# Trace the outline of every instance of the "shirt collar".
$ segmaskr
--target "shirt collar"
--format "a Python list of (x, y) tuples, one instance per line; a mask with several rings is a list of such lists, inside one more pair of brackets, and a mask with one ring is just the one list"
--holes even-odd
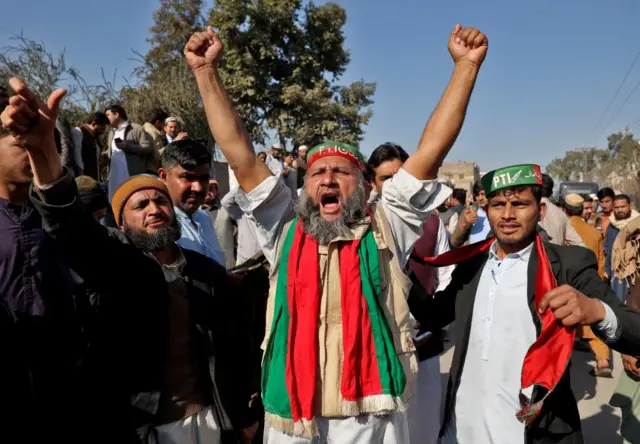
[(175, 278), (182, 275), (183, 268), (186, 263), (186, 259), (180, 246), (176, 244), (177, 252), (177, 257), (175, 261), (171, 264), (160, 264), (156, 258), (153, 254), (147, 252), (147, 255), (152, 258), (160, 265), (165, 276), (168, 282), (175, 280)]
[[(526, 262), (530, 257), (534, 242), (531, 242), (528, 246), (517, 252), (506, 255), (505, 258), (508, 257), (519, 259)], [(498, 243), (496, 240), (491, 246), (489, 250), (489, 258), (494, 260), (501, 261), (497, 254), (497, 249)]]
[(180, 207), (174, 206), (174, 211), (177, 217), (193, 219), (193, 214), (191, 215), (189, 215), (179, 208)]

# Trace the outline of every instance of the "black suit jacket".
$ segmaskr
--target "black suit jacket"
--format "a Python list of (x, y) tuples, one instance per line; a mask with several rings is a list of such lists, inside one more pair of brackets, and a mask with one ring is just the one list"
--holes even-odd
[[(446, 396), (445, 409), (441, 431), (442, 435), (454, 412), (456, 395), (464, 368), (470, 333), (473, 309), (478, 283), (489, 254), (482, 254), (458, 265), (453, 274), (451, 283), (444, 291), (436, 293), (433, 299), (425, 301), (415, 315), (419, 322), (430, 330), (441, 328), (456, 320), (457, 326), (455, 349)], [(612, 309), (618, 320), (618, 339), (613, 343), (608, 343), (614, 350), (631, 355), (640, 355), (640, 313), (628, 308), (618, 300), (606, 282), (602, 281), (597, 274), (597, 262), (594, 254), (586, 248), (571, 246), (567, 247), (544, 243), (558, 285), (568, 284), (590, 297), (600, 299)], [(541, 412), (534, 422), (526, 428), (526, 444), (546, 444), (551, 443), (578, 444), (583, 442), (577, 405), (571, 389), (568, 367), (557, 387), (545, 401)], [(528, 267), (528, 300), (533, 322), (539, 336), (541, 327), (539, 318), (535, 312), (535, 282), (538, 265), (538, 255), (533, 248)], [(540, 400), (544, 395), (544, 389), (534, 389), (533, 402)], [(483, 409), (480, 403), (477, 409)]]

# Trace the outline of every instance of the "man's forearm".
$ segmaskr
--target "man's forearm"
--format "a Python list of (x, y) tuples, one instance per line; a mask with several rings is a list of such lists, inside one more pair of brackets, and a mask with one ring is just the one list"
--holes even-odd
[(29, 155), (32, 170), (34, 177), (34, 184), (38, 187), (43, 187), (53, 183), (62, 176), (64, 172), (60, 155), (57, 152), (55, 142), (52, 138), (47, 147), (39, 151)]
[(462, 246), (468, 237), (469, 233), (469, 230), (463, 228), (458, 225), (453, 232), (450, 237), (450, 244), (452, 248), (458, 248)]
[(221, 149), (230, 166), (234, 171), (241, 187), (247, 192), (252, 190), (271, 174), (268, 168), (257, 159), (251, 142), (240, 117), (234, 109), (215, 67), (209, 66), (195, 72), (196, 81), (202, 98), (210, 129), (215, 140)]
[(479, 71), (479, 67), (469, 62), (460, 62), (455, 65), (453, 73), (448, 85), (441, 99), (426, 126), (421, 137), (417, 151), (404, 163), (403, 168), (418, 179), (435, 179), (439, 168), (456, 139), (461, 129), (474, 85)]

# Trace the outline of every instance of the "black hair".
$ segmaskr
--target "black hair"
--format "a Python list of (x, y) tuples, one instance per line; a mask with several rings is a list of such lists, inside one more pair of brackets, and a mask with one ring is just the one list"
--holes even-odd
[(593, 202), (593, 198), (589, 196), (583, 196), (584, 202)]
[(10, 98), (8, 88), (3, 85), (0, 85), (0, 112), (4, 111), (4, 110), (9, 104), (9, 100)]
[(482, 186), (480, 181), (478, 179), (473, 185), (472, 190), (472, 194), (474, 198), (478, 196), (484, 189)]
[(88, 124), (94, 123), (98, 125), (109, 125), (109, 121), (107, 117), (104, 113), (100, 112), (95, 112), (88, 116), (87, 120), (86, 120)]
[(616, 195), (612, 188), (608, 187), (604, 187), (597, 192), (597, 196), (600, 201), (607, 197), (614, 199)]
[(171, 167), (180, 166), (186, 169), (190, 170), (205, 164), (210, 166), (212, 161), (212, 156), (210, 151), (204, 144), (188, 139), (181, 140), (172, 142), (165, 147), (162, 156), (162, 167), (166, 169)]
[(548, 196), (545, 196), (543, 186), (536, 185), (532, 185), (531, 187), (532, 193), (537, 203), (539, 203), (543, 200), (541, 199)]
[(466, 190), (459, 188), (454, 188), (453, 191), (452, 195), (460, 204), (464, 205), (466, 202), (466, 197), (467, 193)]
[(551, 197), (553, 193), (554, 183), (553, 179), (547, 174), (542, 174), (542, 197), (547, 197), (547, 198)]
[(155, 125), (155, 123), (159, 121), (163, 123), (164, 123), (165, 119), (169, 117), (168, 113), (164, 110), (160, 108), (158, 108), (151, 110), (151, 111), (147, 120), (147, 122)]
[(617, 194), (613, 199), (614, 201), (619, 200), (626, 200), (628, 204), (632, 203), (628, 195), (624, 194)]
[(563, 205), (566, 211), (569, 216), (581, 216), (583, 212), (584, 209), (583, 204), (577, 205), (579, 206), (569, 205), (566, 201)]
[(408, 153), (400, 146), (393, 143), (387, 142), (377, 147), (368, 159), (368, 166), (373, 170), (381, 165), (383, 162), (398, 159), (404, 163), (409, 157)]
[(124, 120), (128, 120), (127, 114), (124, 108), (118, 104), (114, 104), (109, 106), (105, 109), (105, 113), (106, 111), (110, 111), (112, 113), (118, 113), (120, 118)]

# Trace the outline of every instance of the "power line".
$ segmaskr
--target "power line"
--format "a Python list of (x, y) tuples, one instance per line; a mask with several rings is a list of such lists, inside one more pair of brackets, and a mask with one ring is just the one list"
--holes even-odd
[(624, 107), (629, 100), (640, 86), (640, 78), (632, 90), (628, 95), (616, 112), (613, 117), (605, 127), (604, 126), (603, 132), (606, 132), (607, 128), (611, 125), (620, 112)]
[(597, 124), (595, 125), (589, 135), (593, 135), (602, 122), (604, 118), (610, 109), (612, 105), (615, 101), (623, 86), (632, 70), (640, 57), (640, 50), (636, 56), (631, 65), (627, 71), (622, 81), (613, 96), (607, 107), (598, 120)]
[(635, 122), (628, 126), (631, 131), (639, 124), (640, 124), (640, 118), (638, 118)]

